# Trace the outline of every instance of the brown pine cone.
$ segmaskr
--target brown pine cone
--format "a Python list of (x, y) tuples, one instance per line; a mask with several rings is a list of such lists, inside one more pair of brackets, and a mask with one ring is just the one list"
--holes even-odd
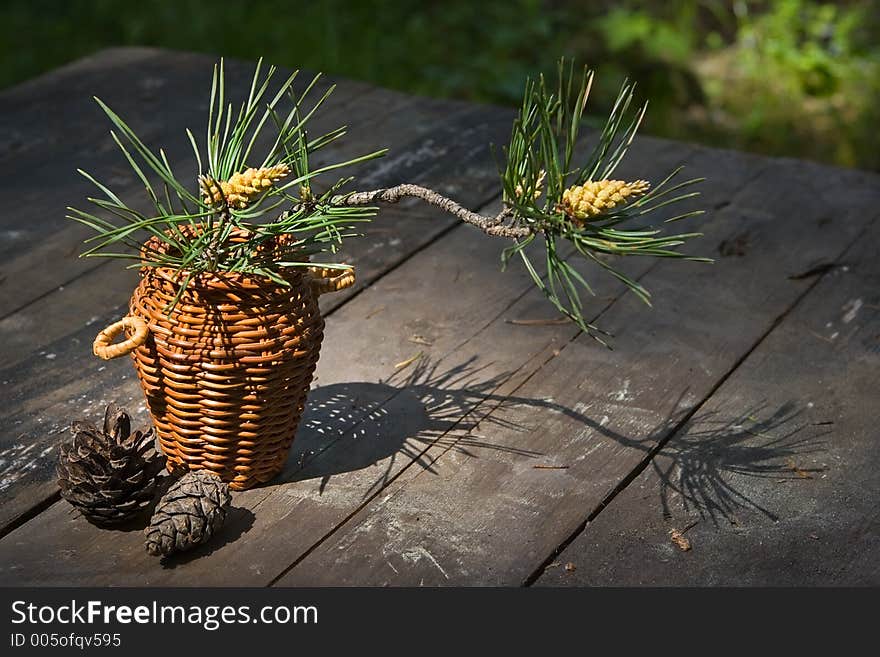
[(206, 469), (188, 472), (167, 491), (158, 504), (146, 532), (146, 552), (156, 556), (164, 556), (191, 549), (209, 540), (223, 526), (231, 499), (228, 485)]
[(111, 404), (106, 407), (103, 431), (84, 421), (74, 421), (71, 427), (74, 437), (70, 442), (61, 445), (56, 472), (62, 496), (82, 513), (88, 520), (98, 525), (110, 525), (124, 522), (134, 517), (152, 502), (157, 482), (164, 465), (164, 456), (156, 451), (153, 430), (149, 429), (131, 432), (129, 415), (124, 408)]

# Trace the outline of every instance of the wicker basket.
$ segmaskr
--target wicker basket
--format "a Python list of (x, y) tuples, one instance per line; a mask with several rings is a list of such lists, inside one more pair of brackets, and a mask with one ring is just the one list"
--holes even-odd
[[(268, 279), (237, 274), (212, 274), (193, 279), (169, 314), (166, 309), (178, 291), (180, 274), (163, 268), (142, 268), (141, 280), (130, 301), (129, 315), (102, 331), (94, 341), (94, 354), (107, 360), (130, 352), (170, 469), (209, 469), (240, 491), (273, 479), (283, 468), (301, 416), (319, 354), (324, 326), (316, 298), (322, 293), (344, 289), (354, 283), (354, 271), (320, 268), (292, 269), (284, 274), (291, 287), (282, 286)], [(112, 340), (125, 330), (128, 339), (115, 345)]]

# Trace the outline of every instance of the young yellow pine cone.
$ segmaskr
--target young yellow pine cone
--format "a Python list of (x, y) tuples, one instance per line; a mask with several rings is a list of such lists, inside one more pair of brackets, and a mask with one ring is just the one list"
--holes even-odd
[[(534, 200), (540, 197), (543, 191), (542, 189), (544, 181), (546, 176), (546, 172), (542, 169), (540, 172), (535, 184), (535, 190), (533, 196)], [(523, 185), (520, 183), (516, 185), (515, 192), (518, 197), (523, 196), (524, 190)]]
[(610, 210), (622, 204), (633, 200), (647, 192), (650, 187), (650, 183), (644, 180), (629, 182), (617, 180), (603, 180), (599, 181), (588, 181), (582, 185), (570, 187), (563, 192), (562, 208), (568, 216), (577, 221), (587, 220)]
[(218, 182), (206, 175), (201, 175), (199, 178), (199, 186), (203, 199), (206, 204), (213, 205), (220, 203), (223, 197), (223, 192), (221, 186)]
[(264, 192), (278, 180), (286, 176), (289, 172), (289, 168), (285, 163), (271, 167), (261, 168), (249, 168), (242, 172), (233, 174), (229, 180), (219, 183), (219, 191), (216, 182), (208, 180), (207, 184), (202, 183), (202, 191), (206, 203), (215, 204), (220, 202), (224, 197), (229, 206), (238, 209), (244, 209), (250, 201)]

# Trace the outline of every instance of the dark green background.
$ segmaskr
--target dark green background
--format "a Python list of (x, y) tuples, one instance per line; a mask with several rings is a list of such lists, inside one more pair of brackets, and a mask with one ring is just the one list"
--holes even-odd
[(107, 0), (7, 1), (0, 8), (3, 36), (0, 40), (0, 87), (8, 86), (80, 56), (110, 45), (151, 45), (252, 59), (262, 56), (272, 63), (305, 67), (421, 94), (515, 104), (525, 76), (552, 69), (559, 55), (574, 56), (598, 70), (592, 112), (602, 113), (625, 75), (635, 79), (651, 103), (644, 130), (652, 134), (772, 154), (806, 157), (847, 166), (880, 169), (880, 138), (877, 133), (880, 91), (880, 9), (876, 0), (828, 3), (811, 0), (636, 2), (511, 0), (507, 2), (435, 2), (420, 0), (293, 2), (228, 2), (197, 0), (119, 2)]

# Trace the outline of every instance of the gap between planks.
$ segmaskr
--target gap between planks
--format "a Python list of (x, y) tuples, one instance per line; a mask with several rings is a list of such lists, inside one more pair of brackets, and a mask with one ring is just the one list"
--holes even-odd
[[(431, 441), (392, 476), (354, 508), (348, 514), (303, 552), (290, 564), (269, 582), (269, 586), (274, 585), (336, 533), (374, 500), (383, 493), (414, 464), (419, 462), (425, 455), (438, 445), (445, 436), (455, 431), (458, 426), (481, 411), (485, 401), (480, 401), (468, 410), (444, 433)], [(438, 357), (436, 361), (441, 362), (452, 353), (461, 349), (493, 324), (497, 322), (525, 297), (534, 291), (533, 286), (527, 286), (515, 295), (508, 304), (495, 315), (485, 320), (484, 324), (471, 335), (448, 352)], [(548, 353), (538, 352), (537, 357), (545, 356), (515, 387), (504, 394), (509, 396), (514, 394), (537, 374), (565, 348), (563, 343)], [(626, 288), (620, 288), (618, 294), (605, 298), (606, 302), (591, 318), (590, 322), (596, 322), (626, 294)], [(758, 168), (737, 185), (733, 193), (737, 193), (746, 187), (761, 174), (762, 169)], [(503, 382), (489, 394), (494, 394), (524, 368), (533, 363), (529, 360), (523, 363)], [(461, 439), (451, 442), (426, 465), (425, 469), (455, 447)], [(504, 403), (504, 399), (500, 399), (480, 416), (479, 423), (488, 418), (494, 410)], [(658, 265), (659, 260), (649, 264), (635, 279), (640, 281)], [(584, 333), (578, 329), (567, 340), (566, 344), (572, 342)], [(250, 508), (254, 510), (272, 496), (271, 492)], [(395, 397), (403, 393), (399, 390), (382, 403), (387, 405)], [(722, 201), (713, 205), (713, 209), (724, 207), (729, 201)], [(333, 449), (331, 444), (325, 449)]]
[[(401, 469), (371, 495), (365, 499), (342, 520), (298, 557), (287, 567), (269, 582), (269, 586), (275, 585), (365, 508), (416, 463), (435, 447), (443, 437), (452, 432), (470, 417), (478, 414), (485, 402), (479, 402), (460, 417), (446, 432), (429, 443)], [(513, 388), (504, 394), (509, 397), (515, 394), (530, 381), (564, 349), (565, 344), (571, 343), (584, 334), (579, 328), (561, 345), (545, 354), (544, 359)], [(486, 322), (485, 326), (472, 337), (462, 342), (456, 349), (461, 348), (489, 326), (497, 321), (528, 294), (535, 291), (531, 288), (526, 288), (502, 311)], [(627, 289), (622, 289), (617, 295), (611, 297), (590, 319), (589, 323), (597, 323), (626, 293)], [(456, 447), (463, 438), (458, 438), (448, 444), (425, 465), (423, 472), (429, 471), (430, 466)], [(494, 411), (504, 403), (504, 399), (499, 399), (480, 416), (474, 428), (491, 416)], [(639, 283), (659, 265), (659, 261), (654, 261), (642, 272), (633, 278)], [(744, 189), (761, 174), (762, 168), (750, 175), (737, 188), (735, 194)], [(530, 363), (527, 361), (511, 374), (511, 378)], [(723, 201), (716, 204), (715, 208), (725, 207), (729, 202)], [(505, 384), (503, 383), (491, 393), (495, 393)], [(266, 496), (260, 503), (266, 500), (270, 496)], [(442, 360), (447, 354), (437, 360)]]
[[(791, 290), (797, 294), (791, 294), (786, 286), (784, 282), (777, 282), (775, 287), (777, 292), (766, 300), (773, 303), (766, 310), (757, 315), (752, 323), (754, 328), (758, 330), (758, 337), (764, 329), (766, 331), (765, 326), (772, 325), (776, 317), (793, 303), (796, 303), (798, 298), (801, 295), (802, 291)], [(726, 238), (735, 236), (737, 231), (741, 230), (732, 219), (739, 215), (735, 214), (730, 217), (725, 225), (725, 235), (718, 235)], [(376, 547), (368, 545), (357, 545), (353, 546), (345, 543), (346, 548), (353, 548), (355, 553), (363, 553), (368, 554), (371, 547)], [(832, 252), (826, 255), (829, 257), (839, 257), (840, 252), (845, 248), (847, 243), (841, 240), (842, 243)], [(854, 231), (847, 231), (851, 234), (847, 236), (851, 240), (853, 234), (858, 234), (858, 228), (863, 222), (858, 221), (858, 217), (853, 216), (849, 219), (859, 222), (853, 227)], [(749, 342), (742, 345), (742, 348), (737, 347), (737, 353), (742, 353), (742, 351), (749, 351), (749, 346), (753, 343)], [(822, 246), (808, 251), (804, 253), (822, 253)], [(790, 164), (787, 169), (781, 168), (780, 173), (787, 171), (790, 173), (794, 170)], [(715, 383), (714, 374), (708, 382), (708, 389)], [(796, 266), (801, 263), (797, 262), (795, 257), (792, 262), (788, 262), (788, 266)], [(322, 565), (320, 561), (317, 565), (322, 569), (330, 564), (325, 560)], [(781, 236), (778, 228), (774, 236), (778, 240)], [(752, 203), (759, 199), (760, 195), (751, 200)], [(784, 276), (785, 272), (781, 271), (773, 273), (780, 274)], [(753, 179), (762, 173), (758, 171), (753, 177)], [(333, 558), (329, 556), (325, 549), (324, 553), (327, 558)], [(342, 550), (342, 543), (335, 546)], [(799, 183), (804, 185), (804, 180), (800, 180)], [(776, 248), (783, 248), (780, 243)], [(819, 219), (818, 215), (811, 220)], [(344, 572), (345, 566), (340, 566)], [(847, 216), (842, 218), (847, 221)], [(719, 364), (723, 365), (723, 359)], [(759, 229), (762, 224), (758, 224)], [(851, 215), (855, 215), (854, 211)], [(813, 231), (817, 230), (813, 227)], [(819, 244), (823, 243), (820, 240)], [(807, 256), (800, 256), (802, 258)], [(763, 191), (760, 187), (759, 190)]]
[[(426, 242), (418, 246), (406, 255), (391, 263), (388, 267), (372, 277), (364, 281), (362, 286), (355, 289), (347, 296), (323, 313), (324, 318), (328, 317), (359, 296), (362, 292), (382, 278), (394, 272), (403, 265), (462, 224), (455, 222), (441, 229)], [(23, 511), (0, 529), (0, 539), (29, 521), (48, 508), (55, 502), (60, 500), (60, 496), (57, 491), (46, 498), (35, 502), (31, 507)], [(478, 205), (478, 211), (491, 204), (501, 196), (497, 195)]]
[[(655, 143), (654, 148), (659, 150), (654, 153), (655, 157), (659, 152), (666, 152), (666, 150), (673, 150), (682, 148), (683, 147), (668, 143)], [(529, 283), (520, 288), (519, 294), (515, 296), (517, 298), (521, 297), (526, 292), (527, 292), (533, 288)], [(681, 153), (676, 150), (676, 152), (672, 154), (676, 159), (680, 159)], [(502, 313), (506, 311), (506, 309), (510, 307), (511, 302), (509, 300), (503, 310), (502, 308)], [(470, 231), (470, 227), (460, 226), (461, 231)], [(459, 224), (455, 223), (453, 227), (458, 228)], [(494, 247), (494, 243), (487, 243)]]
[[(714, 586), (863, 585), (880, 581), (877, 558), (876, 500), (865, 492), (879, 490), (878, 452), (871, 414), (877, 372), (880, 317), (876, 300), (880, 270), (873, 247), (880, 235), (880, 217), (874, 216), (873, 222), (810, 293), (791, 312), (683, 430), (678, 430), (638, 479), (615, 499), (559, 556), (556, 563), (575, 563), (575, 570), (546, 569), (535, 586), (631, 585)], [(673, 548), (672, 530), (694, 525), (700, 549), (685, 555)], [(845, 327), (837, 340), (818, 333), (834, 333)]]
[[(438, 122), (435, 127), (422, 134), (414, 134), (409, 144), (420, 143), (434, 135), (442, 135), (444, 130), (448, 131), (454, 122), (468, 122), (467, 126), (481, 126), (473, 129), (491, 128), (496, 123), (501, 113), (478, 109), (462, 104), (445, 120)], [(401, 257), (382, 264), (377, 274), (364, 279), (368, 285), (376, 281), (422, 251), (455, 227), (457, 223), (450, 218), (447, 225), (433, 233), (429, 233), (428, 239)], [(394, 111), (401, 112), (414, 105), (426, 102), (425, 113), (432, 114), (430, 108), (437, 103), (414, 97), (401, 96), (401, 101)], [(481, 187), (477, 184), (475, 193), (479, 196), (471, 201), (480, 208), (497, 197), (497, 191), (483, 192)], [(417, 181), (433, 170), (438, 163), (427, 162), (418, 166), (416, 172), (411, 174)], [(362, 286), (330, 307), (324, 315), (329, 315), (337, 308), (360, 293)], [(4, 528), (3, 536), (24, 522), (21, 516), (18, 521)], [(406, 160), (397, 165), (405, 169), (414, 167), (410, 161)], [(355, 102), (364, 95), (360, 94), (348, 99), (348, 103)], [(368, 89), (369, 93), (382, 94), (386, 91), (379, 89)], [(333, 113), (339, 113), (341, 108), (336, 106)], [(24, 513), (32, 518), (33, 510)], [(406, 145), (399, 150), (406, 153)], [(438, 223), (445, 218), (440, 216)], [(388, 117), (384, 114), (383, 121)], [(447, 179), (444, 184), (452, 181)]]
[[(587, 528), (614, 500), (622, 492), (644, 471), (667, 444), (680, 433), (687, 424), (704, 406), (747, 359), (770, 335), (811, 293), (823, 281), (828, 277), (831, 270), (827, 269), (812, 280), (809, 285), (774, 321), (734, 363), (697, 403), (674, 424), (665, 436), (658, 441), (646, 454), (644, 458), (614, 487), (575, 529), (522, 583), (522, 587), (530, 587), (542, 576), (545, 571)], [(834, 261), (837, 262), (844, 258), (871, 229), (871, 224), (867, 224), (862, 230), (845, 248)]]

